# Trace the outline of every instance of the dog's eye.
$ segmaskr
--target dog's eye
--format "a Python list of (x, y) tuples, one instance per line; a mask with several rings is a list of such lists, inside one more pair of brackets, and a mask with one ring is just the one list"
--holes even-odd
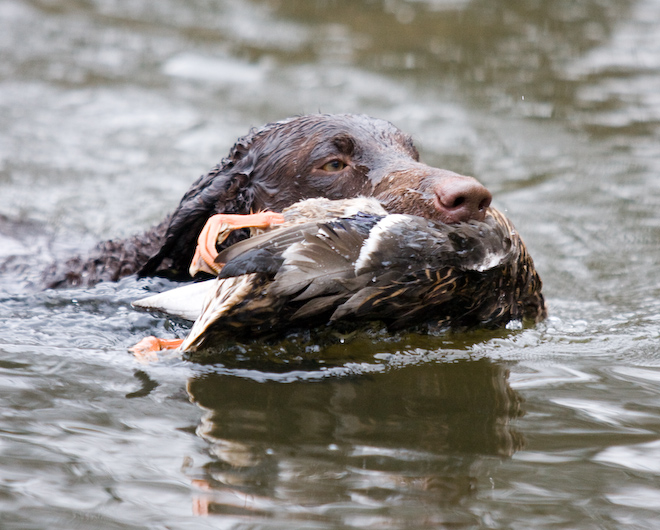
[(336, 172), (340, 171), (346, 167), (346, 165), (342, 160), (334, 159), (324, 164), (321, 169), (328, 172)]

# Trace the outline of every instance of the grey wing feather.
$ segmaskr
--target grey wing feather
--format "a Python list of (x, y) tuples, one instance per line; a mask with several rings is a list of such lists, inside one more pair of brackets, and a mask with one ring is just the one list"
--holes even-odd
[(291, 296), (297, 293), (295, 301), (305, 300), (313, 297), (345, 292), (344, 281), (355, 277), (354, 264), (368, 233), (346, 220), (342, 220), (319, 225), (316, 233), (306, 233), (304, 240), (293, 245), (282, 254), (285, 260), (270, 288), (270, 292), (276, 296)]
[(304, 239), (306, 233), (317, 228), (316, 221), (297, 225), (287, 228), (279, 228), (238, 242), (224, 250), (217, 257), (215, 262), (222, 263), (227, 263), (234, 258), (248, 251), (266, 248), (286, 250), (291, 245)]

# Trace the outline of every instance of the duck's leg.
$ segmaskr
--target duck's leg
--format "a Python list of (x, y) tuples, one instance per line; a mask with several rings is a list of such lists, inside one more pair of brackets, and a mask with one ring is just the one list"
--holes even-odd
[(222, 268), (222, 264), (214, 263), (218, 253), (216, 245), (223, 242), (233, 230), (244, 228), (258, 228), (265, 229), (284, 222), (283, 214), (269, 211), (264, 211), (259, 213), (242, 215), (234, 214), (217, 214), (210, 217), (203, 228), (198, 237), (198, 243), (189, 270), (191, 277), (195, 276), (200, 270), (216, 276)]
[(156, 352), (163, 350), (173, 350), (179, 347), (182, 343), (184, 339), (162, 339), (152, 336), (150, 336), (143, 339), (129, 349), (139, 360), (148, 361), (152, 361), (157, 360)]
[(131, 348), (130, 351), (136, 352), (142, 350), (147, 350), (155, 351), (171, 349), (175, 349), (179, 347), (183, 341), (183, 339), (163, 339), (152, 336), (150, 336), (143, 339)]

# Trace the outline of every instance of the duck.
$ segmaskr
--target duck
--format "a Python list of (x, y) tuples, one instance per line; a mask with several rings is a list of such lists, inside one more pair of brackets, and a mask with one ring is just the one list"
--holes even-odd
[[(135, 354), (171, 349), (192, 353), (230, 339), (248, 339), (281, 335), (290, 330), (326, 325), (358, 326), (378, 321), (392, 331), (410, 328), (444, 329), (499, 328), (513, 321), (538, 322), (548, 316), (541, 281), (524, 242), (509, 219), (493, 206), (477, 219), (453, 223), (388, 208), (372, 196), (349, 199), (307, 199), (277, 213), (267, 211), (244, 215), (211, 216), (200, 234), (191, 267), (191, 275), (201, 270), (216, 275), (214, 279), (186, 286), (133, 302), (133, 306), (195, 320), (186, 339), (146, 338), (131, 349)], [(217, 252), (217, 247), (234, 229), (251, 228), (252, 236)]]

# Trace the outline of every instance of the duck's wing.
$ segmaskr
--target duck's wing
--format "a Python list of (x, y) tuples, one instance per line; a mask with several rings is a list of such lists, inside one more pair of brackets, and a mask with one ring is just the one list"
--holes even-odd
[(282, 264), (269, 291), (276, 296), (294, 296), (293, 301), (307, 300), (321, 295), (338, 293), (347, 290), (349, 281), (355, 278), (355, 265), (365, 244), (369, 239), (371, 231), (384, 217), (376, 216), (357, 215), (352, 217), (317, 224), (316, 231), (306, 233), (303, 239), (286, 249), (282, 254)]
[(269, 260), (278, 260), (283, 252), (292, 245), (304, 239), (306, 234), (317, 229), (318, 222), (309, 222), (285, 228), (281, 228), (243, 240), (220, 252), (216, 259), (216, 262), (225, 264), (219, 274), (220, 279), (256, 272), (270, 271), (274, 265)]
[(355, 276), (357, 280), (368, 276), (369, 281), (356, 286), (352, 295), (337, 307), (330, 320), (353, 318), (364, 320), (384, 320), (394, 329), (434, 318), (468, 322), (478, 311), (479, 317), (487, 321), (499, 317), (501, 294), (515, 291), (517, 260), (519, 256), (519, 240), (511, 241), (515, 236), (512, 225), (502, 223), (500, 218), (491, 218), (486, 222), (447, 225), (416, 217), (390, 215), (372, 229), (355, 265)]
[[(386, 216), (356, 216), (327, 223), (319, 223), (314, 233), (307, 233), (304, 238), (282, 253), (282, 264), (268, 290), (269, 295), (277, 299), (287, 298), (292, 303), (300, 305), (291, 320), (309, 319), (327, 312), (345, 317), (361, 308), (360, 316), (368, 318), (370, 313), (365, 304), (347, 305), (347, 301), (370, 300), (379, 287), (395, 287), (389, 296), (396, 297), (400, 295), (397, 282), (414, 272), (427, 269), (433, 252), (446, 260), (450, 247), (445, 233), (446, 225), (436, 228), (425, 219), (407, 215), (394, 214)], [(343, 310), (337, 313), (336, 309), (343, 306)]]
[[(299, 265), (304, 268), (311, 262), (327, 263), (329, 270), (333, 270), (332, 263), (341, 268), (345, 266), (345, 262), (359, 252), (362, 242), (368, 237), (370, 229), (384, 216), (359, 213), (351, 217), (336, 219), (325, 222), (310, 222), (271, 231), (240, 242), (219, 253), (217, 260), (225, 264), (219, 275), (219, 279), (257, 272), (275, 275), (284, 264), (287, 271)], [(344, 256), (344, 260), (336, 261), (337, 256)]]

